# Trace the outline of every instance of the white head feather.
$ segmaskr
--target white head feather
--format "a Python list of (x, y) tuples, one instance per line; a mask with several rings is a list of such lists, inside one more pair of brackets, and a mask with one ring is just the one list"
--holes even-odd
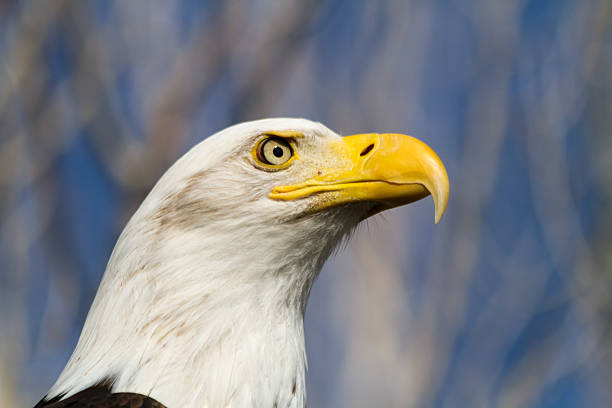
[[(326, 142), (340, 137), (321, 124), (302, 119), (267, 119), (237, 125), (223, 130), (198, 144), (173, 165), (159, 181), (134, 215), (119, 238), (88, 316), (76, 349), (48, 397), (63, 394), (67, 397), (106, 378), (114, 379), (113, 391), (139, 393), (151, 396), (169, 407), (272, 406), (305, 406), (305, 354), (303, 328), (303, 313), (311, 286), (326, 259), (340, 241), (364, 216), (370, 207), (364, 203), (307, 213), (308, 200), (276, 201), (267, 197), (274, 187), (300, 181), (315, 176), (318, 158), (323, 159)], [(299, 142), (309, 157), (303, 163), (277, 172), (264, 171), (253, 164), (250, 152), (262, 132), (296, 130), (305, 135)]]

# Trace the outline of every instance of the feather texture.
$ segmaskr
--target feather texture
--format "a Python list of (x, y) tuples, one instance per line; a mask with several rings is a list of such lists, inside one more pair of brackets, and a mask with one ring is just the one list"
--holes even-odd
[(63, 395), (57, 396), (51, 399), (44, 398), (33, 408), (166, 408), (164, 405), (147, 396), (133, 393), (112, 393), (112, 380), (106, 379), (100, 383), (83, 390), (72, 396), (66, 399), (62, 399)]
[[(114, 378), (110, 396), (100, 399), (100, 406), (130, 406), (142, 394), (154, 399), (149, 402), (172, 407), (218, 407), (222, 406), (305, 407), (305, 372), (306, 361), (303, 328), (303, 314), (311, 286), (325, 261), (340, 241), (357, 225), (369, 208), (368, 204), (360, 203), (319, 212), (308, 212), (309, 200), (282, 202), (269, 199), (268, 194), (275, 186), (289, 184), (314, 176), (321, 165), (329, 163), (329, 143), (340, 137), (320, 124), (300, 119), (269, 119), (236, 125), (206, 139), (187, 153), (165, 173), (131, 219), (118, 240), (91, 308), (75, 351), (48, 396), (67, 401), (105, 378)], [(253, 165), (251, 152), (256, 141), (264, 132), (295, 130), (304, 136), (297, 140), (302, 160), (284, 171), (265, 171)]]

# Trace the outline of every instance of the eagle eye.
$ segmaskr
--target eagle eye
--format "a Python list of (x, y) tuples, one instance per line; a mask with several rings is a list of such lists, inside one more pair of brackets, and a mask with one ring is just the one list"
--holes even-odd
[(270, 137), (261, 141), (258, 145), (256, 151), (257, 158), (262, 164), (273, 166), (279, 166), (288, 162), (294, 155), (293, 149), (290, 143), (283, 138), (275, 137)]

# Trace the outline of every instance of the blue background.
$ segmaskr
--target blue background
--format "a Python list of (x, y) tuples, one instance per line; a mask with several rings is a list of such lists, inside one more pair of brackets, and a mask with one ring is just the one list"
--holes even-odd
[(328, 262), (313, 290), (306, 315), (309, 405), (317, 407), (376, 406), (461, 407), (604, 407), (610, 405), (610, 337), (612, 150), (612, 8), (609, 1), (530, 0), (340, 1), (132, 1), (96, 1), (0, 2), (0, 399), (4, 406), (31, 406), (51, 387), (72, 351), (118, 234), (149, 189), (170, 164), (197, 142), (233, 123), (265, 117), (294, 116), (320, 121), (339, 133), (398, 132), (414, 135), (430, 144), (445, 162), (452, 184), (448, 210), (440, 225), (434, 227), (431, 199), (377, 216), (366, 223), (345, 250)]

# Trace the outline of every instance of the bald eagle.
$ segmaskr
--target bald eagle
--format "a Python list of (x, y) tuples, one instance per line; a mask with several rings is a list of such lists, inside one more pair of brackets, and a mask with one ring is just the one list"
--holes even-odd
[(446, 170), (437, 155), (424, 143), (407, 135), (371, 133), (342, 137), (321, 124), (303, 119), (279, 118), (242, 123), (223, 130), (194, 146), (162, 176), (123, 230), (113, 251), (75, 349), (57, 381), (36, 407), (223, 407), (302, 407), (306, 404), (303, 317), (310, 289), (322, 266), (337, 245), (361, 221), (378, 212), (432, 195), (435, 206), (435, 223), (439, 222), (448, 201), (449, 185)]

